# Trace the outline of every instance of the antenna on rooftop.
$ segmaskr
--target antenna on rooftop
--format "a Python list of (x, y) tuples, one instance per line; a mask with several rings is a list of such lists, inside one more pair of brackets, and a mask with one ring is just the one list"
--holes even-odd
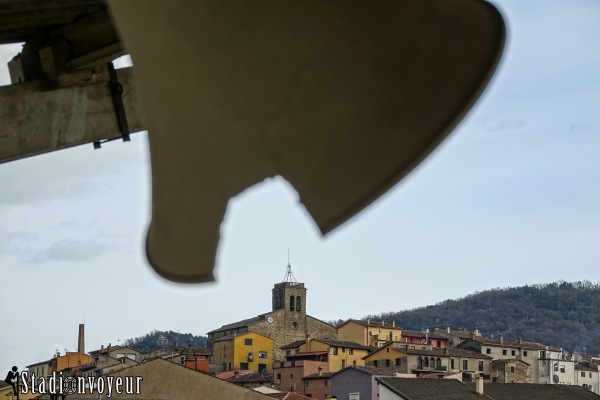
[(297, 280), (294, 275), (292, 271), (291, 266), (289, 259), (289, 249), (287, 249), (288, 251), (288, 263), (285, 276), (284, 277), (283, 282), (296, 283), (297, 283)]

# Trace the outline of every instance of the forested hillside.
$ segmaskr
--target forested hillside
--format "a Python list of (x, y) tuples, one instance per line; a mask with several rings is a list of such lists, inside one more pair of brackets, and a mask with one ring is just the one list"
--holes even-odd
[(187, 347), (189, 344), (193, 347), (206, 347), (207, 337), (201, 336), (196, 336), (189, 333), (184, 334), (172, 331), (159, 331), (155, 330), (145, 335), (123, 341), (123, 346), (128, 346), (142, 352), (146, 352), (159, 347), (176, 345), (180, 347)]
[(515, 340), (517, 336), (522, 336), (523, 340), (540, 342), (573, 351), (581, 351), (597, 355), (600, 351), (600, 285), (588, 281), (571, 283), (562, 281), (553, 283), (491, 290), (471, 294), (463, 298), (444, 301), (435, 305), (397, 312), (387, 312), (366, 317), (375, 320), (396, 321), (397, 325), (407, 329), (422, 330), (428, 325), (432, 330), (436, 325), (443, 329), (448, 325), (454, 330), (460, 328), (472, 330), (477, 326), (487, 338), (502, 332), (508, 340)]

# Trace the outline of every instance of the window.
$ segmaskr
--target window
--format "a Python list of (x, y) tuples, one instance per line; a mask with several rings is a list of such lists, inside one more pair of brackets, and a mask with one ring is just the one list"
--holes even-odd
[(244, 341), (244, 344), (247, 345), (252, 345), (253, 343), (253, 339), (246, 338)]
[(402, 365), (401, 362), (402, 362), (401, 358), (397, 358), (395, 361), (395, 365), (397, 366), (401, 366)]
[(342, 359), (341, 367), (343, 370), (346, 366), (346, 364), (344, 359)]
[(424, 357), (423, 362), (423, 366), (424, 368), (428, 368), (429, 366), (429, 359), (426, 357)]
[(353, 360), (352, 364), (353, 362), (353, 366), (356, 366), (356, 360)]
[(484, 362), (482, 361), (478, 361), (478, 370), (482, 372), (484, 369)]
[(258, 364), (258, 373), (262, 373), (267, 371), (267, 364)]
[(353, 348), (349, 348), (348, 353), (349, 355), (353, 355)]
[(503, 352), (502, 353), (503, 355), (507, 355), (507, 350), (505, 349), (501, 351)]
[(349, 393), (349, 398), (347, 399), (352, 400), (360, 400), (360, 393), (358, 392), (354, 393)]
[(309, 387), (309, 380), (306, 380), (305, 383), (305, 387)]
[(340, 348), (342, 349), (342, 353), (345, 353), (346, 352), (346, 348), (344, 347)]
[(422, 357), (419, 356), (417, 360), (417, 369), (422, 369), (423, 367), (423, 361)]
[(455, 359), (452, 358), (450, 361), (450, 369), (454, 370), (455, 368)]
[(292, 328), (294, 329), (298, 329), (298, 323), (294, 321), (293, 323), (292, 321)]
[(294, 311), (295, 309), (295, 298), (294, 296), (290, 296), (290, 301), (289, 305), (290, 311)]
[(389, 354), (390, 349), (388, 348), (390, 347), (386, 348), (386, 352), (388, 352)]
[(528, 352), (527, 351), (523, 351), (523, 356), (527, 356), (528, 354)]
[(301, 311), (301, 298), (302, 297), (298, 296), (296, 298), (296, 311), (299, 312)]
[(328, 380), (324, 380), (324, 386), (330, 386), (328, 385), (329, 381)]
[(386, 367), (390, 367), (391, 363), (391, 360), (390, 359), (386, 359), (385, 361), (385, 365)]
[(515, 350), (512, 350), (511, 353), (512, 356), (515, 356), (516, 353)]
[(292, 355), (291, 354), (291, 350), (286, 350), (286, 356)]
[(183, 365), (184, 365), (185, 361), (185, 357), (183, 355), (180, 359), (180, 364)]
[(486, 350), (486, 354), (491, 354), (491, 348), (487, 348)]
[(267, 357), (267, 352), (263, 351), (259, 351), (258, 356), (258, 358), (261, 358), (266, 359)]
[(592, 378), (592, 375), (590, 371), (589, 374), (589, 378)]
[(338, 353), (338, 348), (336, 347), (332, 347), (332, 355), (337, 355)]
[(464, 371), (468, 370), (468, 361), (469, 360), (465, 359), (463, 361), (463, 369)]
[(247, 363), (240, 363), (240, 370), (248, 370), (249, 368), (249, 364)]
[(581, 373), (581, 377), (585, 377), (585, 372), (582, 371)]
[(438, 340), (436, 342), (436, 347), (441, 347), (441, 342), (442, 341)]
[(515, 373), (515, 368), (516, 367), (512, 366), (510, 368), (510, 373), (513, 374)]
[(566, 366), (562, 365), (560, 367), (560, 373), (565, 373), (565, 367)]

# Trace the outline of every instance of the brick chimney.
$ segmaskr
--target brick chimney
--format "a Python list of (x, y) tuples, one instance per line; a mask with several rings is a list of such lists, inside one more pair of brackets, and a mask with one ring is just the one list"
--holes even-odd
[(392, 320), (392, 327), (395, 327), (395, 320)]
[(503, 344), (504, 342), (504, 335), (502, 334), (498, 334), (498, 339), (500, 344)]
[(78, 347), (77, 351), (80, 353), (85, 353), (84, 324), (82, 323), (83, 324), (79, 324), (78, 341)]
[(448, 324), (446, 327), (446, 332), (449, 333), (451, 332), (450, 326)]
[(520, 335), (517, 339), (518, 343), (521, 344), (523, 343), (523, 340), (521, 336)]

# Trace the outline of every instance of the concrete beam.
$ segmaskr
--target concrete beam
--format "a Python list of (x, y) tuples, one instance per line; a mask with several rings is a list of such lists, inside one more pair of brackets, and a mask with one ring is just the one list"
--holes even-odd
[[(106, 79), (101, 79), (100, 83), (49, 90), (45, 90), (45, 82), (28, 82), (0, 87), (0, 163), (6, 162), (61, 149), (122, 136), (119, 129), (109, 86)], [(122, 96), (129, 127), (131, 133), (147, 129), (138, 94), (132, 80), (132, 68), (117, 69), (117, 77), (123, 88)]]

